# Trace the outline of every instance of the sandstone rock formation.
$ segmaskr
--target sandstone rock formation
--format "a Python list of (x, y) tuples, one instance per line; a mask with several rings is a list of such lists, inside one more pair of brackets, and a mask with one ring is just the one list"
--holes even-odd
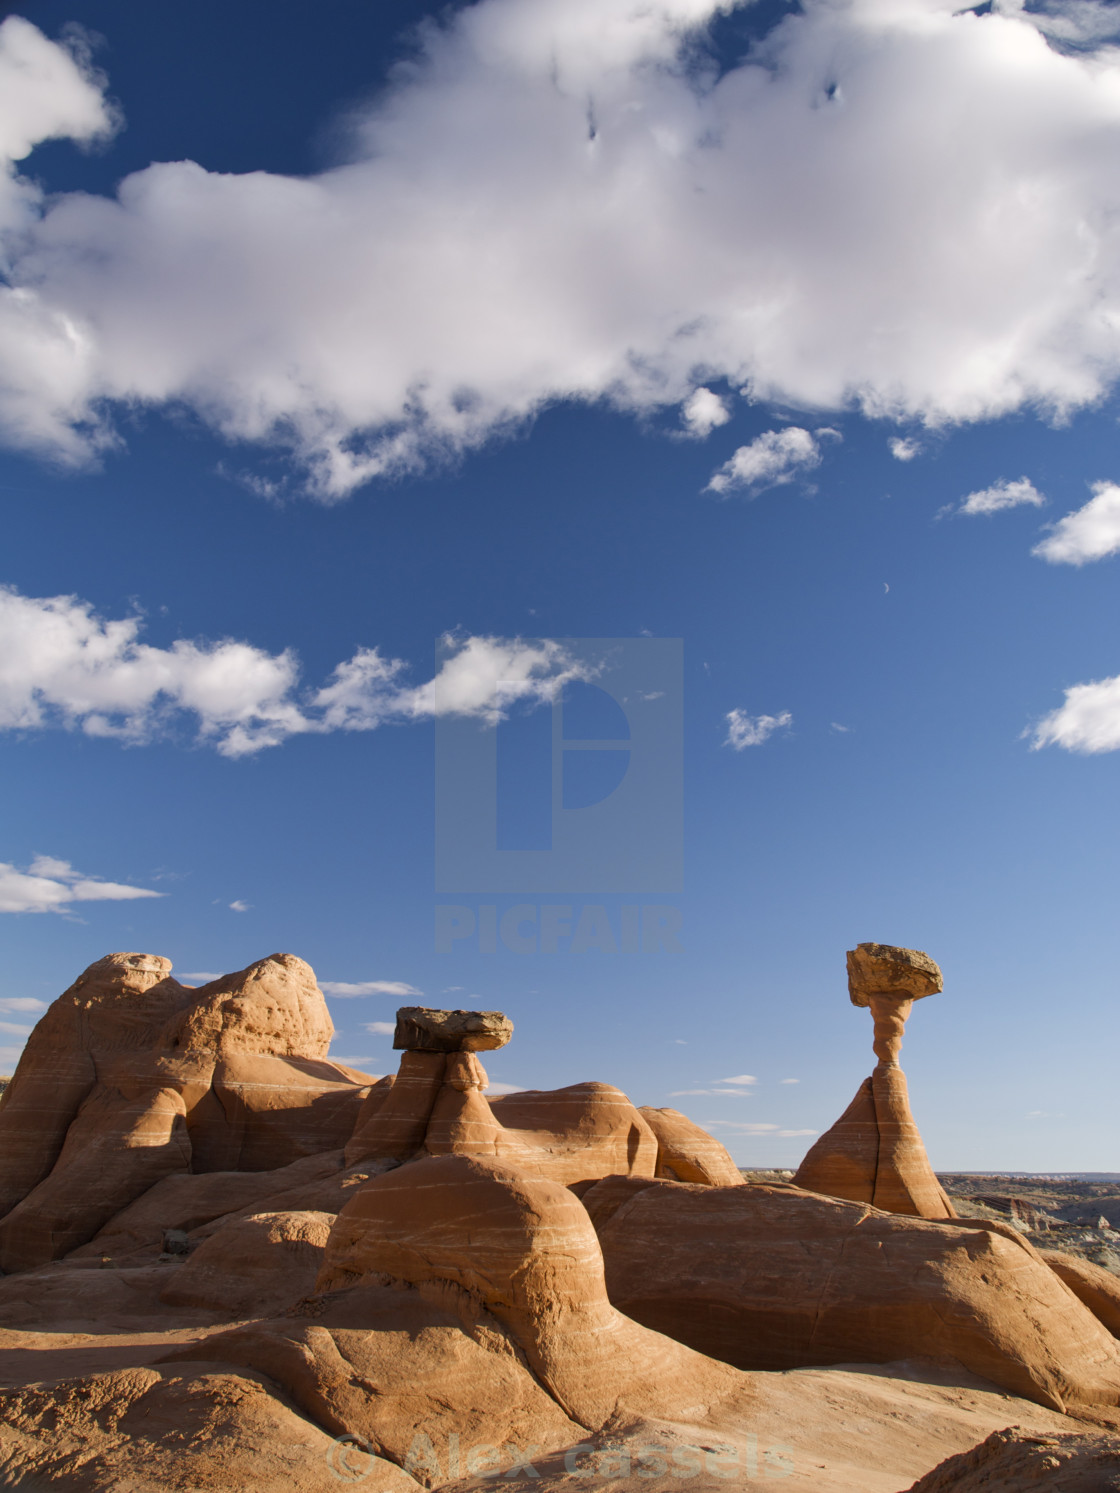
[(640, 1112), (654, 1133), (657, 1143), (656, 1178), (718, 1186), (737, 1186), (743, 1183), (742, 1174), (721, 1143), (677, 1110), (669, 1108), (657, 1109), (643, 1106)]
[(224, 1314), (229, 1319), (256, 1317), (280, 1312), (313, 1290), (335, 1215), (316, 1211), (259, 1213), (227, 1223), (199, 1244), (160, 1293), (161, 1302), (175, 1306), (198, 1307)]
[[(0, 1454), (6, 1486), (66, 1493), (194, 1493), (199, 1490), (251, 1489), (255, 1493), (334, 1493), (341, 1481), (330, 1469), (338, 1454), (331, 1436), (282, 1403), (267, 1380), (255, 1373), (230, 1373), (227, 1365), (198, 1363), (165, 1368), (135, 1367), (60, 1386), (34, 1385), (1, 1393)], [(384, 1493), (417, 1493), (418, 1483), (397, 1465), (363, 1455), (360, 1466)]]
[(169, 960), (140, 954), (114, 954), (96, 962), (50, 1007), (31, 1035), (0, 1109), (0, 1270), (26, 1269), (63, 1255), (88, 1241), (102, 1225), (164, 1177), (187, 1171), (264, 1171), (346, 1144), (371, 1079), (326, 1058), (333, 1027), (311, 969), (294, 955), (276, 955), (196, 990), (172, 979)]
[(906, 1079), (898, 1063), (904, 1026), (914, 1000), (942, 990), (941, 969), (921, 951), (866, 942), (847, 954), (849, 993), (853, 1005), (871, 1008), (874, 1024), (874, 1050), (878, 1061), (872, 1076), (862, 1083), (851, 1104), (834, 1126), (817, 1140), (806, 1155), (793, 1181), (800, 1187), (895, 1212), (933, 1219), (955, 1218), (955, 1211), (933, 1172), (910, 1108)]
[[(396, 1044), (414, 1040), (422, 1045), (404, 1050), (398, 1073), (374, 1086), (366, 1097), (344, 1156), (351, 1166), (399, 1164), (426, 1155), (476, 1155), (514, 1162), (527, 1174), (579, 1187), (611, 1174), (654, 1175), (659, 1144), (645, 1116), (618, 1089), (603, 1083), (576, 1084), (554, 1092), (528, 1091), (487, 1101), (488, 1078), (476, 1052), (505, 1042), (513, 1026), (501, 1013), (443, 1012), (403, 1007), (397, 1026)], [(726, 1158), (725, 1176), (737, 1171), (716, 1140), (700, 1131), (717, 1167), (720, 1153)]]
[(949, 1458), (913, 1485), (908, 1493), (1023, 1493), (1027, 1489), (1041, 1489), (1048, 1493), (1120, 1493), (1120, 1435), (1075, 1433), (1039, 1434), (1014, 1426), (993, 1433), (976, 1448)]
[(624, 1313), (709, 1355), (745, 1368), (778, 1370), (813, 1364), (892, 1361), (920, 1355), (955, 1361), (1013, 1393), (1059, 1410), (1070, 1404), (1120, 1403), (1120, 1344), (1063, 1288), (1030, 1245), (1009, 1229), (912, 1219), (781, 1185), (712, 1188), (613, 1176), (590, 1189), (582, 1198), (601, 1240), (609, 1298)]
[(258, 1493), (320, 1493), (351, 1480), (391, 1493), (427, 1487), (548, 1493), (631, 1484), (658, 1493), (780, 1479), (795, 1493), (897, 1493), (949, 1455), (967, 1452), (1014, 1419), (1025, 1435), (1064, 1445), (1066, 1407), (1105, 1423), (1120, 1403), (1120, 1344), (1106, 1329), (1115, 1299), (1095, 1276), (1039, 1255), (1005, 1224), (907, 1216), (931, 1208), (897, 1057), (906, 1009), (941, 984), (936, 965), (916, 952), (862, 944), (850, 957), (851, 996), (874, 1014), (878, 1063), (833, 1154), (833, 1177), (866, 1193), (856, 1202), (792, 1186), (747, 1185), (722, 1146), (676, 1110), (637, 1109), (620, 1090), (598, 1081), (489, 1099), (479, 1052), (506, 1042), (513, 1027), (501, 1013), (401, 1010), (399, 1072), (378, 1081), (329, 1061), (330, 1019), (309, 967), (281, 954), (195, 991), (172, 980), (166, 959), (118, 954), (98, 962), (46, 1013), (0, 1106), (0, 1251), (9, 1276), (0, 1280), (0, 1484), (73, 1493), (191, 1493), (242, 1486)]
[(1039, 1250), (1040, 1257), (1059, 1278), (1114, 1336), (1120, 1339), (1120, 1279), (1110, 1271), (1078, 1256), (1059, 1251)]

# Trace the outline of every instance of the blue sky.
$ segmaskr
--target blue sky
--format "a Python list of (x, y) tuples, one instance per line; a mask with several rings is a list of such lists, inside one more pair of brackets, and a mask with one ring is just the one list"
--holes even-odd
[[(166, 953), (184, 977), (236, 968), (280, 948), (308, 958), (325, 985), (387, 988), (330, 996), (337, 1053), (376, 1074), (394, 1064), (384, 1027), (402, 1000), (501, 1007), (516, 1021), (514, 1044), (487, 1063), (496, 1084), (548, 1087), (596, 1077), (709, 1124), (743, 1164), (793, 1165), (870, 1071), (870, 1022), (846, 1000), (843, 950), (866, 938), (923, 947), (943, 964), (946, 991), (915, 1008), (903, 1056), (920, 1125), (939, 1168), (1115, 1169), (1117, 782), (1120, 721), (1117, 175), (1120, 80), (1103, 7), (957, 14), (928, 0), (714, 9), (706, 0), (488, 0), (447, 10), (414, 3), (146, 7), (53, 0), (25, 6), (0, 29), (0, 146), (13, 163), (0, 195), (8, 284), (0, 309), (0, 584), (2, 1044), (10, 1066), (38, 1009), (109, 949)], [(600, 681), (575, 639), (683, 641), (683, 889), (435, 890), (435, 718), (482, 732), (527, 730)], [(485, 952), (469, 937), (437, 949), (435, 907), (600, 907), (618, 935), (624, 906), (655, 904), (680, 913), (679, 950)]]

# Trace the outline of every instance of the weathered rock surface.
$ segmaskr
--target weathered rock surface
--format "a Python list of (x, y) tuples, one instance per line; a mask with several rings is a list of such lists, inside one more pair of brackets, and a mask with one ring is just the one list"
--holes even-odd
[(1120, 1338), (1120, 1279), (1108, 1270), (1078, 1256), (1059, 1251), (1039, 1250), (1040, 1256), (1046, 1264), (1115, 1337)]
[(906, 1218), (784, 1186), (709, 1188), (611, 1177), (589, 1190), (583, 1200), (601, 1239), (609, 1298), (624, 1313), (699, 1350), (744, 1368), (783, 1369), (812, 1364), (885, 1362), (922, 1355), (955, 1361), (1010, 1392), (1059, 1410), (1068, 1404), (1120, 1404), (1120, 1346), (1054, 1277), (1028, 1243), (992, 1229)]
[[(172, 1369), (140, 1367), (68, 1383), (0, 1391), (0, 1456), (5, 1486), (32, 1489), (50, 1488), (61, 1493), (198, 1493), (202, 1490), (252, 1489), (254, 1493), (335, 1493), (341, 1481), (331, 1470), (332, 1437), (281, 1402), (266, 1379), (254, 1373), (231, 1374), (226, 1365), (189, 1364)], [(364, 1458), (363, 1463), (386, 1493), (416, 1493), (417, 1483), (397, 1466)]]
[(943, 990), (941, 969), (930, 957), (921, 951), (867, 941), (846, 954), (850, 998), (855, 1005), (867, 1006), (874, 995), (890, 995), (897, 999), (913, 1000)]
[(1037, 1489), (1050, 1493), (1120, 1493), (1120, 1435), (1066, 1434), (1038, 1434), (1014, 1426), (995, 1432), (973, 1449), (949, 1458), (913, 1485), (908, 1493), (1017, 1493)]
[(494, 1050), (507, 1044), (513, 1035), (513, 1022), (501, 1012), (491, 1011), (444, 1010), (421, 1007), (403, 1007), (398, 1010), (393, 1048), (417, 1051), (449, 1053)]
[(313, 1290), (335, 1215), (305, 1211), (256, 1214), (225, 1225), (205, 1239), (186, 1259), (160, 1293), (160, 1301), (173, 1306), (201, 1308), (224, 1314), (229, 1319), (265, 1317), (280, 1313)]
[(906, 1077), (899, 1067), (878, 1067), (872, 1077), (865, 1080), (842, 1117), (811, 1146), (795, 1175), (794, 1184), (804, 1189), (853, 1201), (869, 1203), (885, 1210), (933, 1219), (955, 1218), (955, 1211), (931, 1167), (909, 1105)]
[(643, 1106), (640, 1113), (652, 1130), (657, 1142), (656, 1176), (663, 1179), (719, 1186), (742, 1185), (742, 1174), (721, 1143), (677, 1110), (670, 1108), (657, 1109)]
[(588, 1427), (600, 1427), (624, 1405), (636, 1414), (670, 1415), (683, 1404), (710, 1403), (741, 1394), (741, 1382), (735, 1372), (627, 1319), (611, 1306), (605, 1290), (601, 1250), (586, 1210), (565, 1186), (528, 1177), (515, 1167), (473, 1156), (431, 1158), (372, 1180), (338, 1215), (328, 1246), (319, 1288), (329, 1290), (380, 1273), (415, 1286), (432, 1285), (461, 1292), (499, 1321), (516, 1342), (536, 1377), (573, 1419)]
[(0, 1109), (0, 1266), (7, 1271), (31, 1268), (84, 1245), (105, 1223), (166, 1176), (189, 1171), (266, 1170), (345, 1145), (371, 1080), (325, 1058), (333, 1027), (311, 969), (292, 955), (276, 955), (194, 991), (171, 978), (169, 961), (142, 954), (114, 954), (96, 962), (52, 1005), (32, 1033)]
[[(159, 1253), (166, 1230), (175, 1229), (190, 1235), (215, 1220), (228, 1221), (233, 1216), (277, 1210), (284, 1199), (294, 1192), (301, 1196), (323, 1184), (334, 1189), (343, 1169), (342, 1151), (330, 1151), (292, 1163), (286, 1167), (264, 1172), (217, 1172), (197, 1174), (180, 1173), (161, 1180), (110, 1220), (88, 1243), (72, 1251), (68, 1259), (79, 1260), (106, 1257), (116, 1261), (142, 1252)], [(338, 1207), (345, 1200), (340, 1193)]]
[[(682, 1483), (700, 1493), (714, 1493), (721, 1488), (760, 1490), (778, 1486), (792, 1493), (899, 1493), (946, 1447), (968, 1448), (1011, 1419), (1044, 1435), (1067, 1430), (1069, 1421), (1025, 1402), (946, 1378), (931, 1382), (926, 1365), (904, 1362), (876, 1374), (870, 1371), (798, 1371), (790, 1374), (749, 1376), (756, 1395), (744, 1422), (701, 1432), (686, 1422), (647, 1418), (613, 1426), (603, 1434), (585, 1433), (580, 1445), (534, 1459), (532, 1474), (504, 1462), (500, 1485), (520, 1493), (575, 1493), (580, 1488), (681, 1493)], [(444, 1486), (444, 1493), (482, 1493), (498, 1481), (492, 1476), (462, 1479)]]
[[(232, 1330), (175, 1353), (174, 1360), (217, 1359), (229, 1366), (267, 1374), (305, 1415), (334, 1435), (353, 1434), (428, 1484), (468, 1471), (466, 1452), (475, 1445), (559, 1448), (581, 1440), (582, 1431), (530, 1373), (520, 1352), (496, 1319), (449, 1287), (446, 1299), (373, 1283), (340, 1292), (309, 1308), (309, 1319), (291, 1317)], [(464, 1456), (460, 1469), (450, 1464), (450, 1454), (458, 1447)]]

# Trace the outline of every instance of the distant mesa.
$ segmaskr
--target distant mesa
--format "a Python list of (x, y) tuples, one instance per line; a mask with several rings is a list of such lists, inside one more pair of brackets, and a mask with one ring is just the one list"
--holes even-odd
[[(654, 1458), (651, 1493), (673, 1493), (677, 1478), (788, 1477), (807, 1493), (867, 1493), (868, 1488), (979, 1489), (986, 1468), (1035, 1478), (1042, 1452), (1094, 1471), (1113, 1443), (1085, 1422), (1114, 1425), (1120, 1400), (1120, 1296), (1109, 1273), (1065, 1255), (1042, 1256), (1008, 1223), (956, 1216), (929, 1167), (897, 1060), (911, 1003), (942, 988), (938, 966), (918, 951), (864, 943), (847, 955), (851, 1000), (872, 1010), (877, 1065), (840, 1121), (811, 1148), (793, 1182), (746, 1181), (720, 1142), (678, 1110), (641, 1107), (601, 1080), (491, 1098), (479, 1053), (507, 1045), (514, 1027), (503, 1013), (401, 1007), (395, 1029), (399, 1071), (378, 1080), (328, 1058), (333, 1027), (312, 969), (293, 955), (275, 954), (196, 989), (177, 983), (166, 958), (126, 952), (99, 959), (42, 1016), (0, 1103), (0, 1381), (0, 1462), (10, 1484), (75, 1493), (188, 1493), (200, 1487), (321, 1490), (358, 1479), (387, 1493), (455, 1485), (458, 1493), (494, 1486), (567, 1493), (576, 1473), (617, 1483)], [(1082, 1416), (1073, 1447), (1066, 1410)]]

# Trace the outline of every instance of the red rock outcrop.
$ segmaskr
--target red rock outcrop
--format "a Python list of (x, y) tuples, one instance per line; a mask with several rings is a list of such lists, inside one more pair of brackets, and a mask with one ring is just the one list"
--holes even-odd
[(864, 1081), (845, 1113), (808, 1151), (793, 1181), (800, 1187), (839, 1198), (868, 1203), (885, 1210), (932, 1219), (954, 1218), (956, 1212), (933, 1172), (910, 1108), (906, 1078), (898, 1063), (904, 1026), (914, 1000), (942, 990), (941, 969), (921, 951), (866, 942), (847, 954), (849, 991), (852, 1004), (870, 1008), (874, 1019), (874, 1049), (878, 1062), (872, 1077)]
[(654, 1133), (657, 1143), (656, 1177), (663, 1179), (718, 1186), (742, 1185), (742, 1174), (721, 1143), (677, 1110), (670, 1108), (657, 1109), (644, 1106), (639, 1111)]
[[(646, 1117), (615, 1087), (600, 1083), (583, 1083), (552, 1091), (527, 1091), (487, 1101), (488, 1077), (476, 1053), (481, 1043), (498, 1046), (500, 1013), (436, 1012), (416, 1007), (427, 1021), (422, 1036), (442, 1044), (440, 1050), (404, 1050), (398, 1074), (370, 1089), (345, 1152), (348, 1165), (409, 1161), (425, 1155), (474, 1155), (505, 1160), (531, 1175), (577, 1186), (614, 1174), (654, 1176), (659, 1145)], [(694, 1126), (688, 1142), (697, 1158), (707, 1142), (711, 1164), (718, 1167), (719, 1143)], [(397, 1027), (400, 1040), (413, 1040), (418, 1018)], [(466, 1021), (474, 1014), (490, 1023), (478, 1032)], [(463, 1018), (458, 1024), (437, 1021), (443, 1016)], [(446, 1050), (452, 1041), (461, 1043), (460, 1050)]]
[(169, 961), (146, 955), (116, 953), (96, 962), (52, 1005), (32, 1033), (0, 1109), (0, 1268), (19, 1271), (62, 1256), (86, 1242), (109, 1220), (160, 1180), (176, 1172), (273, 1169), (346, 1143), (371, 1080), (325, 1058), (333, 1027), (311, 969), (292, 955), (276, 955), (196, 990), (172, 979)]
[(373, 1281), (308, 1304), (303, 1320), (297, 1313), (229, 1331), (175, 1352), (171, 1361), (218, 1360), (231, 1370), (266, 1374), (304, 1415), (335, 1436), (356, 1435), (376, 1453), (404, 1467), (428, 1485), (484, 1468), (466, 1463), (469, 1449), (476, 1446), (557, 1449), (581, 1440), (583, 1433), (529, 1371), (519, 1350), (497, 1319), (448, 1288), (445, 1297), (377, 1283)]
[(1039, 1434), (1014, 1426), (993, 1433), (972, 1450), (950, 1457), (912, 1486), (907, 1493), (1018, 1493), (1038, 1489), (1048, 1493), (1120, 1493), (1120, 1435), (1079, 1433)]
[[(257, 1493), (333, 1493), (346, 1479), (337, 1472), (339, 1450), (329, 1435), (282, 1403), (267, 1380), (255, 1373), (229, 1373), (228, 1365), (198, 1363), (166, 1368), (137, 1367), (63, 1384), (0, 1391), (0, 1456), (8, 1485), (67, 1493), (193, 1493), (240, 1488)], [(350, 1463), (386, 1493), (417, 1493), (418, 1484), (397, 1465), (361, 1454)]]
[[(342, 1170), (342, 1151), (334, 1151), (303, 1159), (283, 1168), (265, 1172), (217, 1172), (197, 1174), (180, 1173), (166, 1177), (115, 1216), (86, 1244), (71, 1252), (69, 1259), (108, 1258), (115, 1261), (142, 1253), (159, 1253), (165, 1233), (171, 1229), (191, 1234), (218, 1220), (223, 1222), (255, 1213), (321, 1205), (303, 1200), (310, 1198), (337, 1198), (336, 1206), (325, 1210), (335, 1212), (347, 1196), (338, 1183), (350, 1175)], [(360, 1180), (367, 1180), (369, 1171), (363, 1171)]]
[(784, 1369), (810, 1364), (887, 1362), (924, 1355), (954, 1361), (1013, 1393), (1060, 1410), (1067, 1404), (1120, 1404), (1120, 1345), (1058, 1282), (1029, 1244), (1012, 1231), (907, 1218), (785, 1186), (710, 1188), (611, 1177), (589, 1190), (583, 1200), (600, 1236), (610, 1300), (624, 1313), (709, 1355), (747, 1368)]
[(1065, 1405), (1104, 1424), (1120, 1401), (1120, 1343), (1109, 1333), (1120, 1293), (1082, 1261), (1044, 1260), (1011, 1228), (978, 1220), (913, 1217), (939, 1209), (896, 1060), (909, 1003), (941, 987), (939, 970), (918, 952), (864, 944), (849, 957), (852, 1000), (872, 1008), (878, 1064), (824, 1156), (832, 1186), (855, 1192), (859, 1202), (791, 1186), (745, 1185), (723, 1147), (675, 1110), (637, 1110), (623, 1092), (599, 1082), (488, 1099), (479, 1052), (503, 1044), (512, 1026), (502, 1014), (402, 1009), (400, 1073), (379, 1081), (329, 1062), (330, 1021), (310, 969), (282, 954), (195, 991), (175, 982), (166, 960), (123, 954), (98, 962), (45, 1014), (0, 1111), (0, 1250), (9, 1269), (70, 1252), (70, 1258), (0, 1281), (0, 1387), (0, 1412), (0, 1478), (66, 1493), (182, 1493), (233, 1487), (312, 1493), (371, 1478), (384, 1493), (434, 1486), (564, 1493), (574, 1486), (637, 1486), (660, 1493), (779, 1477), (800, 1493), (894, 1493), (949, 1453), (965, 1452), (1013, 1417), (1046, 1446), (1007, 1443), (929, 1488), (1009, 1487), (1042, 1471), (1075, 1472), (1083, 1462), (1062, 1457)]
[(1116, 1338), (1120, 1338), (1120, 1279), (1110, 1271), (1083, 1258), (1059, 1251), (1039, 1250), (1040, 1257), (1058, 1277)]
[(374, 1179), (358, 1192), (338, 1216), (327, 1247), (319, 1288), (341, 1287), (371, 1274), (383, 1274), (415, 1286), (439, 1284), (461, 1291), (503, 1324), (519, 1345), (535, 1375), (573, 1419), (587, 1426), (600, 1426), (624, 1404), (636, 1413), (671, 1414), (680, 1404), (725, 1397), (739, 1390), (738, 1376), (698, 1354), (625, 1318), (607, 1300), (600, 1247), (586, 1210), (565, 1186), (527, 1176), (517, 1167), (473, 1157), (449, 1156), (425, 1160)]
[(172, 1306), (196, 1307), (224, 1314), (229, 1319), (255, 1318), (281, 1312), (313, 1290), (334, 1218), (328, 1213), (303, 1211), (256, 1214), (225, 1225), (209, 1236), (186, 1259), (160, 1294), (161, 1301)]

